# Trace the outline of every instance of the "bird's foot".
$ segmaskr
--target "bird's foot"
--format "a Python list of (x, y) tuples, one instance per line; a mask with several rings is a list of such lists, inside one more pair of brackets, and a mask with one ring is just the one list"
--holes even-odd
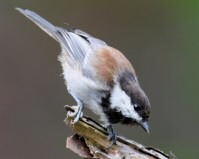
[(81, 110), (83, 110), (81, 106), (70, 106), (67, 105), (63, 107), (68, 111), (67, 114), (67, 118), (66, 116), (67, 120), (69, 118), (73, 118), (73, 121), (72, 119), (71, 124), (74, 124), (79, 121), (79, 120), (83, 115), (83, 111)]
[(108, 139), (111, 143), (109, 147), (109, 148), (114, 144), (116, 144), (117, 137), (116, 133), (111, 125), (110, 124), (107, 128), (108, 134)]

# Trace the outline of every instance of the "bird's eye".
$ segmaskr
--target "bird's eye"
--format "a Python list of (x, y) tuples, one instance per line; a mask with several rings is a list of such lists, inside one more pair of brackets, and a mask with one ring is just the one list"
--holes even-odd
[(134, 104), (134, 109), (137, 111), (141, 110), (141, 106), (137, 104)]

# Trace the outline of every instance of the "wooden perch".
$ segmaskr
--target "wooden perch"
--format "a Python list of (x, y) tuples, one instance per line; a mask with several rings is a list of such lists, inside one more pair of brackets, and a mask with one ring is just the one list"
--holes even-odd
[[(72, 136), (67, 138), (66, 147), (74, 152), (80, 156), (84, 158), (108, 159), (166, 159), (173, 158), (159, 150), (151, 147), (147, 147), (134, 141), (126, 139), (126, 138), (119, 136), (117, 136), (117, 144), (110, 147), (110, 141), (108, 141), (107, 136), (108, 135), (106, 129), (91, 119), (87, 117), (82, 117), (81, 120), (74, 124), (71, 124), (71, 118), (68, 118), (64, 121), (71, 127), (72, 127), (76, 134)], [(65, 107), (67, 111), (74, 111), (74, 110), (71, 106), (67, 106)]]

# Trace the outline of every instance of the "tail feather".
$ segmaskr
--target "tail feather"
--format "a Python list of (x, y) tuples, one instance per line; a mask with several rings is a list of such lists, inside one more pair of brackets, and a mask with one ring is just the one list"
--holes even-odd
[(25, 10), (20, 8), (16, 8), (16, 10), (17, 10), (25, 16), (32, 21), (43, 30), (56, 40), (58, 41), (57, 32), (58, 31), (57, 27), (52, 24), (43, 18), (41, 17), (37, 14), (36, 13), (26, 9)]
[(16, 8), (16, 10), (17, 10), (33, 22), (44, 31), (52, 37), (57, 41), (59, 42), (63, 50), (61, 51), (68, 54), (69, 54), (71, 59), (72, 59), (74, 63), (75, 63), (79, 62), (77, 61), (83, 58), (82, 56), (80, 57), (78, 57), (80, 53), (81, 54), (79, 51), (77, 55), (72, 43), (71, 42), (71, 38), (69, 34), (65, 29), (55, 26), (40, 16), (34, 12), (26, 9)]
[(26, 9), (16, 8), (16, 10), (17, 10), (33, 22), (44, 31), (52, 37), (57, 41), (59, 42), (62, 48), (62, 53), (69, 55), (69, 56), (75, 64), (79, 64), (82, 65), (87, 54), (91, 53), (93, 49), (101, 47), (106, 45), (107, 44), (103, 41), (93, 37), (90, 35), (80, 30), (76, 29), (69, 30), (59, 27), (55, 26), (34, 12)]

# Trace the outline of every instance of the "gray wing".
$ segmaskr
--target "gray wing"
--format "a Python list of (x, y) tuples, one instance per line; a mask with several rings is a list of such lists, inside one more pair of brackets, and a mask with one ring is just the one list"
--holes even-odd
[(107, 44), (103, 41), (93, 37), (90, 35), (80, 30), (76, 29), (69, 30), (59, 27), (55, 26), (34, 12), (26, 9), (15, 8), (32, 21), (43, 30), (57, 41), (60, 43), (62, 49), (62, 53), (67, 53), (74, 63), (72, 64), (78, 64), (83, 65), (85, 57), (89, 54), (92, 53), (94, 49), (104, 46)]

